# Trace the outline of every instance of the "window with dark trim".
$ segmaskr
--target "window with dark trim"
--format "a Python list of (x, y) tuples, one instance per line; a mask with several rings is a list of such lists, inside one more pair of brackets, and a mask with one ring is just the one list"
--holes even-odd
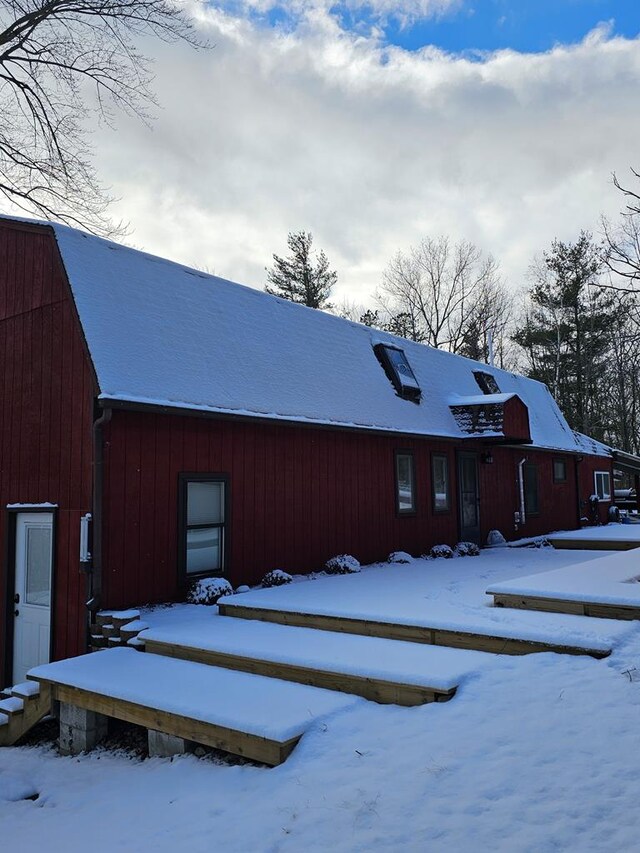
[(399, 396), (414, 402), (419, 403), (421, 396), (421, 389), (404, 352), (400, 347), (384, 344), (378, 344), (374, 346), (374, 351), (384, 370)]
[(395, 456), (396, 480), (396, 506), (398, 514), (411, 514), (415, 513), (416, 502), (415, 501), (415, 478), (414, 457), (412, 451), (397, 451)]
[(432, 459), (432, 487), (433, 509), (435, 513), (450, 511), (450, 494), (449, 481), (448, 458), (446, 455), (438, 454), (433, 454)]
[(480, 371), (473, 371), (474, 377), (478, 385), (484, 394), (497, 394), (501, 392), (494, 376), (488, 372)]
[(559, 459), (553, 459), (553, 483), (565, 483), (567, 480), (567, 464), (565, 460)]
[(611, 501), (611, 483), (610, 472), (606, 471), (594, 471), (594, 481), (595, 491), (600, 501)]
[(524, 466), (524, 485), (525, 511), (527, 516), (539, 514), (538, 476), (537, 464), (527, 462)]
[(183, 573), (188, 576), (210, 575), (223, 573), (225, 569), (225, 525), (227, 513), (228, 484), (226, 477), (218, 475), (182, 474), (180, 478), (180, 564)]

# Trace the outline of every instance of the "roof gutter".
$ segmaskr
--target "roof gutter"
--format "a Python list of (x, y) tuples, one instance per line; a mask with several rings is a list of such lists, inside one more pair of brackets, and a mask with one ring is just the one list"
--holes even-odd
[(104, 465), (104, 427), (110, 422), (112, 415), (112, 408), (104, 408), (101, 415), (93, 422), (93, 495), (92, 518), (93, 530), (92, 553), (92, 566), (90, 575), (87, 607), (92, 614), (100, 609), (102, 594), (102, 571), (103, 567), (102, 552), (103, 541), (102, 536)]

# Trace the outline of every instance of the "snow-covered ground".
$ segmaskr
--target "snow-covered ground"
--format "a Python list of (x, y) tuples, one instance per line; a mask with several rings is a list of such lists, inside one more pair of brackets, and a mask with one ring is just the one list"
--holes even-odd
[[(70, 851), (235, 851), (456, 851), (626, 851), (638, 848), (640, 780), (636, 757), (640, 702), (640, 625), (549, 614), (524, 614), (515, 610), (509, 617), (539, 616), (545, 630), (564, 631), (577, 621), (588, 625), (587, 634), (611, 640), (614, 650), (607, 660), (544, 654), (521, 657), (496, 656), (466, 679), (452, 701), (406, 709), (361, 701), (314, 724), (285, 764), (275, 769), (183, 757), (145, 760), (99, 751), (77, 758), (62, 758), (46, 747), (0, 749), (0, 837), (8, 849)], [(379, 587), (375, 579), (386, 573), (388, 593), (397, 608), (402, 595), (393, 595), (399, 571), (416, 573), (409, 597), (421, 594), (423, 605), (436, 613), (440, 605), (468, 620), (473, 610), (492, 615), (484, 591), (490, 583), (602, 557), (603, 553), (501, 548), (472, 558), (371, 568), (354, 577), (320, 579), (291, 585), (315, 597), (326, 583), (343, 583), (348, 590), (357, 579)], [(213, 608), (179, 608), (148, 612), (158, 629), (197, 611), (198, 620), (218, 619)]]

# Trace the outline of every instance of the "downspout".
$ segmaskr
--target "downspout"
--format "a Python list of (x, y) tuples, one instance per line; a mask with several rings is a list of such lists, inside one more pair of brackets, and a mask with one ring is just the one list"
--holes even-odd
[(582, 528), (582, 509), (580, 495), (580, 486), (579, 465), (583, 460), (583, 456), (577, 456), (575, 462), (575, 482), (576, 492), (577, 514), (577, 529)]
[(111, 408), (105, 408), (101, 415), (93, 423), (93, 497), (92, 520), (92, 564), (89, 578), (88, 599), (86, 605), (92, 615), (100, 609), (102, 592), (102, 517), (103, 499), (104, 461), (103, 432), (104, 428), (111, 420), (112, 412)]
[(524, 456), (518, 464), (519, 493), (520, 501), (520, 525), (523, 526), (526, 522), (525, 501), (523, 470), (526, 459)]

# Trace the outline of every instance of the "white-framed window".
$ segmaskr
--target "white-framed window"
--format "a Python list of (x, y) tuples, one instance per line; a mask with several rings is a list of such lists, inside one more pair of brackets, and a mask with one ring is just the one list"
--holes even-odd
[(181, 547), (180, 560), (182, 572), (188, 576), (223, 573), (225, 566), (225, 528), (227, 480), (223, 475), (190, 474), (180, 474), (180, 489), (179, 520)]
[(594, 490), (600, 501), (611, 501), (611, 479), (610, 472), (606, 471), (594, 471)]

